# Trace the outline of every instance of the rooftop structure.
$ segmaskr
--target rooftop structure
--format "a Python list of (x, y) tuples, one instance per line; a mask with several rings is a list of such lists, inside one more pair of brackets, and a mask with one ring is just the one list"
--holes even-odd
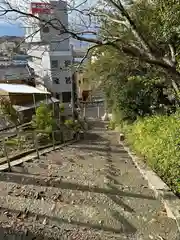
[(6, 92), (12, 93), (27, 94), (50, 94), (49, 92), (40, 90), (34, 87), (22, 84), (0, 84), (0, 90)]

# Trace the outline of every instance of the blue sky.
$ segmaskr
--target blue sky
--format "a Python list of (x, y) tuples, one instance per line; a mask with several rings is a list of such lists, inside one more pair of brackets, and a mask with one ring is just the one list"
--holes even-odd
[[(13, 24), (9, 24), (6, 22), (7, 23), (0, 22), (0, 37), (3, 36), (23, 36), (24, 34), (24, 29), (18, 25)], [(74, 46), (78, 48), (81, 47), (86, 47), (90, 44), (89, 43), (83, 42), (83, 43), (79, 41), (75, 40), (72, 39), (71, 42)], [(87, 36), (89, 35), (87, 33), (86, 37), (91, 37), (91, 35)]]
[[(24, 34), (24, 29), (19, 26), (21, 25), (17, 24), (10, 24), (6, 22), (8, 21), (4, 20), (6, 19), (0, 18), (0, 36), (6, 35), (13, 36), (23, 36)], [(76, 4), (77, 5), (83, 2), (85, 3), (79, 8), (87, 8), (91, 6), (92, 5), (98, 1), (96, 0), (86, 0), (88, 1), (80, 0), (75, 0)], [(76, 16), (76, 12), (74, 13), (70, 13), (73, 15), (75, 14)], [(39, 0), (40, 3), (43, 0)], [(0, 1), (1, 3), (1, 0)]]
[(0, 36), (8, 35), (9, 36), (23, 36), (24, 34), (24, 29), (23, 29), (18, 25), (5, 23), (1, 22), (0, 25)]

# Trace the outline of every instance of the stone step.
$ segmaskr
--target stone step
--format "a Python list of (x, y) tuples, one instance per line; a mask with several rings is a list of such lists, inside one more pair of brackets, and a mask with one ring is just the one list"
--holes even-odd
[[(118, 184), (118, 185), (107, 182), (113, 180), (108, 178), (104, 178), (104, 183), (103, 187), (96, 185), (94, 181), (90, 181), (83, 184), (77, 181), (77, 180), (61, 178), (62, 177), (46, 177), (34, 175), (25, 174), (9, 173), (2, 173), (0, 176), (0, 181), (1, 195), (11, 195), (28, 197), (33, 198), (33, 197), (38, 198), (37, 193), (41, 193), (40, 194), (42, 198), (52, 199), (56, 201), (61, 194), (63, 199), (68, 202), (73, 202), (77, 197), (77, 201), (82, 202), (87, 200), (87, 203), (93, 199), (98, 203), (103, 204), (103, 202), (107, 205), (107, 199), (110, 195), (114, 195), (120, 197), (125, 197), (139, 199), (155, 200), (155, 197), (153, 196), (151, 191), (143, 186), (139, 189), (126, 186), (122, 184)], [(61, 201), (61, 199), (58, 200)]]
[(25, 221), (28, 222), (28, 217), (32, 222), (32, 218), (34, 218), (33, 223), (35, 224), (36, 219), (38, 219), (38, 223), (41, 221), (45, 228), (48, 225), (54, 225), (60, 228), (68, 228), (68, 226), (78, 227), (80, 229), (86, 227), (92, 228), (98, 231), (103, 230), (110, 233), (115, 233), (119, 234), (124, 233), (129, 234), (135, 233), (136, 229), (125, 217), (118, 213), (114, 210), (108, 210), (107, 208), (80, 204), (82, 205), (71, 204), (55, 203), (52, 201), (36, 200), (27, 198), (7, 196), (0, 196), (1, 211), (3, 208), (3, 212), (0, 214), (6, 214), (11, 215), (12, 212), (15, 213), (17, 218), (21, 215), (25, 215)]

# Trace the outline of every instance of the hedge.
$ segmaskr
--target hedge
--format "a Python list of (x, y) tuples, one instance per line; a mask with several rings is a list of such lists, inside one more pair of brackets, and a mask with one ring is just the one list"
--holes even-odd
[(128, 142), (137, 153), (143, 156), (147, 162), (151, 167), (167, 184), (176, 194), (180, 196), (180, 114), (178, 111), (177, 113), (169, 116), (162, 116), (160, 115), (139, 119), (131, 125), (125, 125), (123, 128), (125, 134)]

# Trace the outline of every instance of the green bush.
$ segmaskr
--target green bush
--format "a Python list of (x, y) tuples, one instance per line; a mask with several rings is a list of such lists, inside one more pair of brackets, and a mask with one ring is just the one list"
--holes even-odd
[(34, 116), (33, 114), (31, 125), (37, 130), (41, 130), (50, 134), (52, 131), (55, 125), (55, 121), (53, 117), (53, 113), (52, 111), (46, 104), (42, 103), (41, 104), (36, 110), (36, 112)]
[[(167, 93), (168, 89), (166, 88), (164, 83), (160, 81), (161, 80), (156, 78), (152, 79), (145, 76), (132, 76), (127, 79), (126, 83), (121, 87), (121, 88), (116, 95), (115, 100), (115, 111), (121, 113), (122, 120), (130, 120), (135, 121), (138, 117), (142, 117), (149, 116), (156, 114), (170, 114), (176, 110), (174, 98), (170, 100)], [(112, 96), (115, 96), (114, 92)]]
[(110, 120), (108, 124), (108, 129), (110, 130), (114, 130), (116, 126), (116, 122), (114, 120)]
[(148, 163), (167, 184), (178, 194), (180, 194), (180, 113), (177, 113), (170, 116), (160, 116), (146, 117), (138, 120), (131, 125), (126, 125), (123, 129), (127, 136), (127, 140), (132, 146), (135, 151), (140, 154), (143, 155)]
[(50, 136), (46, 133), (38, 133), (37, 135), (37, 139), (38, 141), (41, 145), (46, 144), (49, 142), (50, 138)]
[(60, 111), (62, 114), (65, 110), (64, 104), (62, 103), (60, 103), (59, 106)]
[(64, 122), (65, 126), (66, 126), (75, 132), (77, 132), (81, 130), (81, 126), (79, 122), (77, 120), (73, 121), (72, 119), (67, 119), (69, 120), (65, 120), (65, 124)]

